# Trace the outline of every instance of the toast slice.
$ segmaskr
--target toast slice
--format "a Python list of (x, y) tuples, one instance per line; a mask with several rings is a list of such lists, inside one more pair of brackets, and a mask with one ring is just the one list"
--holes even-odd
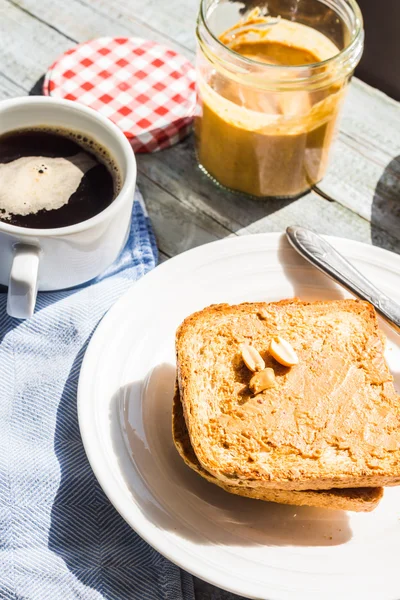
[[(256, 488), (296, 490), (323, 489), (395, 485), (400, 483), (400, 402), (393, 385), (393, 380), (383, 356), (383, 346), (374, 309), (368, 303), (354, 300), (344, 300), (307, 303), (295, 299), (273, 303), (246, 303), (234, 306), (223, 304), (209, 307), (188, 317), (177, 331), (176, 344), (179, 386), (184, 413), (192, 447), (202, 468), (225, 484)], [(277, 386), (254, 396), (249, 389), (249, 381), (252, 374), (243, 363), (239, 346), (242, 342), (250, 343), (261, 353), (266, 365), (275, 371)], [(268, 352), (270, 338), (279, 334), (290, 343), (299, 356), (299, 363), (291, 368), (279, 365)]]
[(186, 465), (211, 483), (216, 484), (227, 492), (246, 497), (266, 501), (301, 506), (309, 506), (329, 509), (362, 512), (370, 512), (377, 506), (383, 495), (383, 488), (379, 487), (371, 488), (352, 488), (344, 489), (295, 491), (289, 490), (247, 488), (239, 485), (229, 485), (218, 480), (201, 466), (191, 445), (180, 399), (178, 385), (176, 384), (173, 406), (172, 431), (175, 445)]

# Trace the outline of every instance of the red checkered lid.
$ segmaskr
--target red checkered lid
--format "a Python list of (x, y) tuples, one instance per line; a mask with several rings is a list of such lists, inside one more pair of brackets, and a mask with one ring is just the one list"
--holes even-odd
[(187, 136), (190, 130), (196, 105), (194, 68), (188, 60), (173, 50), (152, 41), (136, 38), (119, 38), (103, 37), (75, 46), (57, 59), (46, 74), (43, 89), (45, 95), (77, 101), (98, 111), (119, 126), (130, 141), (135, 152), (153, 152), (170, 146)]

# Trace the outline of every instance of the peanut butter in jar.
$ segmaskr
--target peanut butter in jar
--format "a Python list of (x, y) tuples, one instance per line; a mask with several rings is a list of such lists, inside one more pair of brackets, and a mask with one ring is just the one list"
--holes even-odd
[[(228, 0), (202, 0), (198, 29), (199, 50), (197, 60), (199, 111), (195, 124), (197, 156), (200, 166), (218, 183), (230, 189), (258, 197), (296, 197), (302, 195), (321, 179), (325, 172), (336, 123), (346, 86), (362, 51), (362, 26), (356, 23), (356, 31), (347, 33), (347, 42), (355, 36), (356, 44), (343, 51), (335, 40), (314, 26), (318, 19), (313, 19), (313, 26), (279, 15), (270, 16), (261, 8), (252, 9), (235, 23), (217, 35), (213, 30), (213, 17), (219, 9), (225, 8), (226, 21), (232, 20), (234, 2), (227, 8)], [(357, 38), (356, 32), (361, 26), (361, 39)], [(342, 31), (342, 43), (346, 45), (346, 36)], [(308, 0), (318, 5), (320, 0)], [(219, 27), (224, 19), (218, 18)]]

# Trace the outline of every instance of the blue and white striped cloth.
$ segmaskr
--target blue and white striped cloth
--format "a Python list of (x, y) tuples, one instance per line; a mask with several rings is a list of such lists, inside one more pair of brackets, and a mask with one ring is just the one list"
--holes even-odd
[(155, 265), (156, 245), (140, 194), (136, 191), (131, 232), (127, 245), (117, 261), (106, 273), (90, 284), (73, 290), (39, 294), (35, 314), (29, 321), (19, 321), (6, 316), (6, 293), (0, 293), (0, 600), (193, 600), (193, 579), (162, 557), (133, 532), (108, 501), (94, 477), (83, 449), (77, 421), (76, 394), (81, 361), (92, 333), (103, 315), (130, 285)]

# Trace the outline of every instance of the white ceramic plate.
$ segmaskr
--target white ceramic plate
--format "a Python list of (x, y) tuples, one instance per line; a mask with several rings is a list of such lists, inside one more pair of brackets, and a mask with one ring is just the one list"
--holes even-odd
[[(97, 329), (85, 356), (79, 384), (79, 418), (83, 442), (92, 467), (106, 494), (123, 517), (142, 537), (160, 552), (186, 570), (215, 585), (250, 598), (274, 600), (346, 599), (397, 600), (400, 596), (399, 554), (400, 548), (400, 489), (386, 489), (383, 501), (372, 514), (359, 514), (278, 505), (233, 496), (206, 482), (186, 467), (174, 448), (171, 436), (171, 407), (175, 375), (174, 336), (176, 328), (187, 315), (212, 303), (273, 300), (296, 296), (305, 299), (333, 299), (346, 296), (340, 288), (301, 259), (280, 234), (262, 234), (218, 241), (192, 250), (161, 265), (137, 283), (110, 311)], [(331, 242), (381, 289), (400, 302), (400, 257), (375, 247), (337, 238), (330, 238)], [(400, 341), (384, 326), (389, 339), (387, 357), (400, 390)]]

